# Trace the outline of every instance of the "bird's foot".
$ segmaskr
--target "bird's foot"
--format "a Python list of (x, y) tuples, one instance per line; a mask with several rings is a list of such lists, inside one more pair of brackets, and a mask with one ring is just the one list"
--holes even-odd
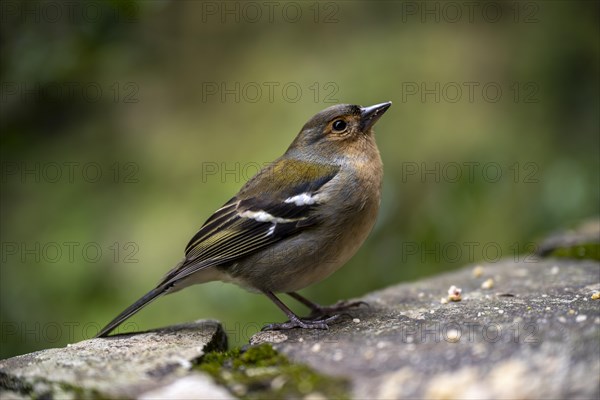
[[(309, 320), (314, 320), (319, 318), (326, 317), (332, 315), (337, 315), (346, 311), (350, 309), (356, 308), (362, 305), (369, 307), (369, 304), (363, 301), (352, 301), (342, 300), (333, 305), (329, 306), (318, 306), (312, 309), (312, 313), (306, 318)], [(346, 312), (345, 315), (349, 315)]]
[(342, 316), (340, 314), (321, 319), (312, 319), (308, 320), (299, 318), (294, 316), (289, 321), (282, 323), (275, 323), (269, 324), (263, 327), (261, 331), (270, 330), (286, 330), (295, 328), (312, 329), (320, 329), (325, 330), (329, 329), (328, 324), (337, 320)]

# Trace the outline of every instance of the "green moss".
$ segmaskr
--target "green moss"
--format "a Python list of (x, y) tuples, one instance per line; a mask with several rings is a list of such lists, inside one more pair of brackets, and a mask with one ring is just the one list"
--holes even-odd
[(565, 258), (586, 259), (591, 259), (600, 261), (600, 244), (596, 243), (588, 243), (586, 244), (582, 244), (574, 245), (570, 247), (560, 247), (553, 250), (548, 256), (555, 257)]
[(76, 399), (84, 399), (97, 400), (106, 399), (107, 397), (103, 395), (98, 391), (94, 389), (90, 389), (79, 387), (72, 385), (64, 383), (57, 384), (58, 388), (52, 397), (54, 398), (69, 397), (68, 395), (72, 395)]
[(225, 352), (211, 352), (206, 354), (196, 368), (209, 374), (220, 384), (224, 385), (235, 395), (244, 399), (284, 398), (294, 398), (303, 397), (310, 393), (318, 393), (327, 398), (348, 398), (348, 384), (347, 380), (321, 375), (306, 365), (292, 363), (285, 356), (280, 354), (269, 344), (264, 344), (257, 346), (251, 347), (244, 351), (238, 348)]
[(65, 383), (49, 381), (45, 379), (37, 379), (31, 383), (17, 378), (11, 377), (5, 374), (0, 374), (0, 389), (7, 393), (12, 393), (18, 397), (22, 396), (34, 399), (44, 399), (63, 398), (82, 399), (99, 400), (108, 398), (95, 389), (88, 389)]

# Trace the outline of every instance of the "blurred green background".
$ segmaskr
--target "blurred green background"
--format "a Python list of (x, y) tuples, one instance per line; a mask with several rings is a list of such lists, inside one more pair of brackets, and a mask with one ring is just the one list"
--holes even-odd
[[(581, 1), (475, 3), (471, 2), (201, 2), (197, 1), (89, 2), (3, 2), (1, 19), (1, 243), (1, 358), (93, 337), (100, 327), (149, 289), (182, 257), (185, 245), (208, 216), (225, 202), (263, 164), (281, 155), (306, 120), (321, 109), (338, 102), (367, 105), (390, 100), (395, 104), (375, 127), (385, 167), (384, 195), (379, 220), (367, 243), (340, 272), (302, 292), (321, 304), (358, 296), (389, 285), (501, 257), (523, 258), (533, 250), (533, 241), (556, 229), (568, 227), (599, 213), (599, 2)], [(162, 298), (135, 316), (125, 328), (140, 330), (204, 318), (222, 320), (233, 344), (245, 343), (264, 323), (284, 320), (282, 313), (266, 299), (228, 284), (212, 283)]]

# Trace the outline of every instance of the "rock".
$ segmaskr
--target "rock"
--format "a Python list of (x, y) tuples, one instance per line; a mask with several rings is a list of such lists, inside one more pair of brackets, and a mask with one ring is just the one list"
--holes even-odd
[[(421, 398), (444, 399), (487, 398), (598, 398), (600, 369), (600, 301), (591, 299), (592, 294), (600, 291), (600, 263), (589, 260), (545, 259), (528, 257), (526, 262), (505, 261), (481, 266), (483, 273), (473, 275), (473, 266), (422, 281), (397, 285), (360, 298), (371, 306), (351, 311), (352, 316), (324, 331), (289, 330), (285, 332), (286, 340), (274, 335), (273, 347), (295, 361), (305, 363), (322, 373), (350, 378), (353, 386), (353, 398)], [(440, 299), (452, 285), (462, 288), (462, 301), (441, 304)], [(269, 336), (261, 333), (250, 341), (269, 342)], [(482, 289), (482, 283), (493, 278), (494, 288)]]
[(87, 340), (62, 348), (45, 350), (0, 361), (0, 387), (4, 390), (2, 398), (17, 398), (21, 395), (42, 398), (154, 398), (159, 397), (168, 398), (205, 397), (222, 399), (232, 397), (227, 391), (215, 385), (210, 378), (190, 368), (207, 351), (226, 348), (226, 337), (219, 323), (214, 321), (197, 321), (193, 323), (179, 325), (139, 334), (118, 335), (113, 337)]
[(536, 253), (541, 256), (567, 256), (573, 258), (582, 258), (600, 260), (600, 219), (584, 221), (577, 228), (558, 232), (544, 239), (536, 250)]
[(178, 379), (173, 382), (154, 390), (146, 392), (139, 396), (139, 400), (166, 399), (176, 399), (180, 400), (204, 398), (214, 400), (221, 400), (235, 398), (225, 389), (216, 385), (212, 379), (202, 374), (196, 373)]
[(420, 398), (443, 399), (488, 398), (600, 398), (600, 265), (599, 259), (600, 224), (591, 224), (583, 231), (567, 232), (548, 240), (545, 253), (570, 258), (543, 258), (530, 254), (515, 260), (473, 266), (420, 281), (396, 285), (367, 295), (359, 300), (370, 304), (358, 308), (326, 330), (298, 330), (259, 332), (250, 339), (250, 345), (224, 353), (215, 352), (203, 357), (210, 350), (225, 351), (227, 339), (219, 323), (214, 321), (200, 321), (144, 333), (88, 340), (59, 349), (50, 349), (0, 361), (0, 399), (45, 398), (203, 398), (226, 399), (236, 395), (248, 398), (280, 397), (314, 399), (347, 397), (348, 392), (354, 398)]

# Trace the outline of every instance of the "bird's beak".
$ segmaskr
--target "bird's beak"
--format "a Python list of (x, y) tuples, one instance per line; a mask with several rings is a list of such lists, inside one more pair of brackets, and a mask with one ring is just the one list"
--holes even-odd
[(390, 101), (388, 102), (382, 103), (366, 107), (361, 107), (361, 127), (363, 132), (367, 132), (378, 120), (387, 110), (391, 106), (392, 102)]

